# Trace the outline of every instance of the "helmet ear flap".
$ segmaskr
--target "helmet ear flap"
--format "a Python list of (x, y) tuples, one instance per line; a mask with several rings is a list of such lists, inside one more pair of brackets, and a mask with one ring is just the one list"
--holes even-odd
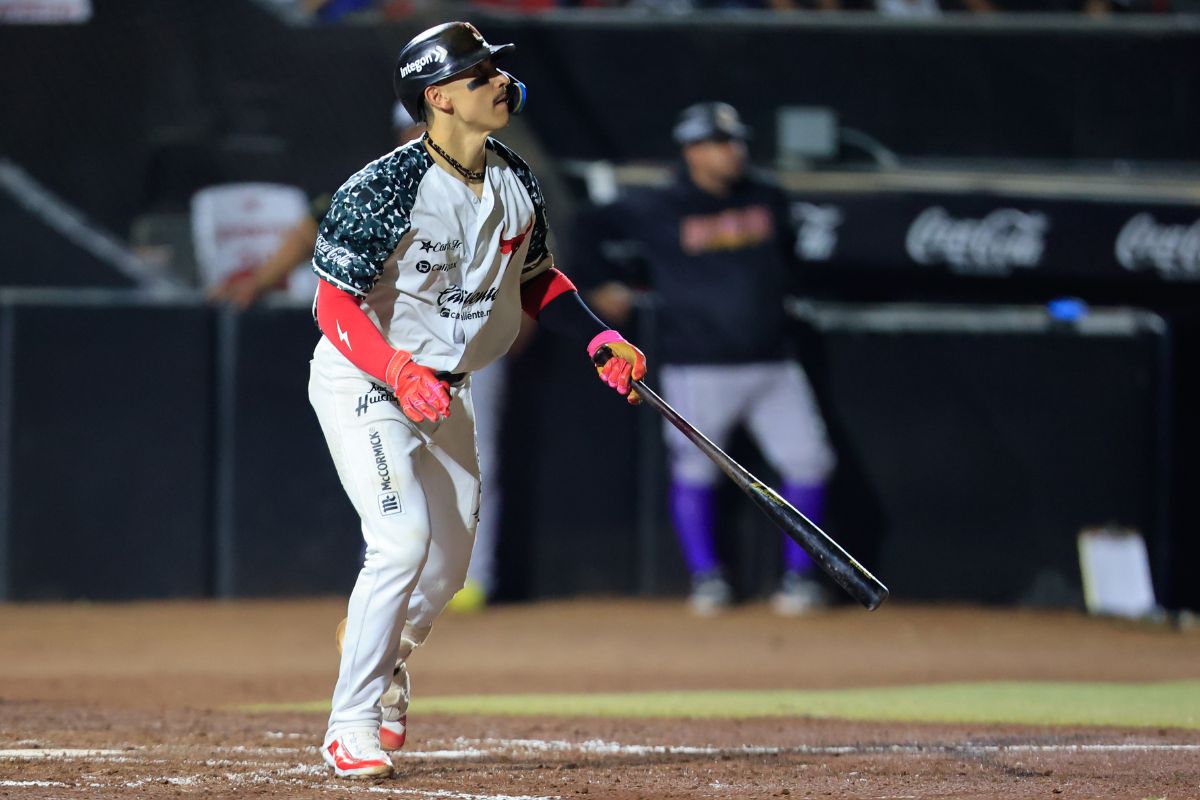
[(525, 84), (510, 73), (500, 69), (499, 72), (507, 77), (509, 81), (506, 87), (506, 97), (507, 103), (510, 113), (514, 115), (519, 114), (524, 110), (527, 98), (527, 88)]

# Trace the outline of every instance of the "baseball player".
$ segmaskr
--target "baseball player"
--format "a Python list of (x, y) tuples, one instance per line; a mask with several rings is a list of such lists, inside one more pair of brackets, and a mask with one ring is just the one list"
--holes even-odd
[(309, 394), (344, 488), (361, 518), (367, 556), (349, 600), (339, 671), (322, 755), (339, 777), (369, 777), (390, 775), (393, 766), (385, 750), (403, 745), (408, 697), (407, 656), (426, 639), (436, 618), (464, 582), (479, 512), (479, 481), (470, 375), (505, 354), (518, 332), (522, 310), (545, 327), (577, 340), (590, 358), (604, 346), (615, 356), (598, 369), (602, 380), (633, 403), (640, 402), (630, 383), (646, 371), (643, 354), (593, 315), (548, 252), (546, 211), (537, 181), (521, 158), (488, 134), (504, 127), (525, 102), (525, 86), (495, 65), (514, 45), (490, 45), (472, 24), (453, 21), (422, 32), (401, 50), (394, 73), (395, 91), (413, 117), (428, 124), (426, 135), (366, 165), (338, 190), (320, 227), (312, 265), (319, 279), (314, 315), (323, 334), (312, 359)]
[[(744, 424), (773, 468), (783, 477), (783, 497), (816, 523), (821, 521), (825, 482), (835, 462), (808, 378), (790, 353), (783, 297), (793, 289), (796, 267), (787, 203), (781, 189), (746, 170), (745, 140), (749, 133), (733, 106), (709, 102), (684, 109), (673, 132), (683, 158), (682, 168), (668, 187), (631, 193), (601, 211), (577, 232), (581, 268), (593, 276), (612, 276), (611, 266), (585, 261), (603, 252), (627, 252), (634, 245), (649, 273), (640, 279), (653, 288), (658, 301), (658, 337), (663, 365), (661, 379), (665, 399), (722, 448), (737, 425)], [(665, 427), (671, 475), (670, 508), (685, 560), (692, 576), (691, 607), (700, 614), (712, 614), (730, 603), (732, 595), (714, 548), (714, 498), (719, 469), (669, 423)], [(772, 606), (782, 614), (800, 614), (824, 601), (822, 586), (812, 579), (813, 566), (804, 550), (785, 536), (783, 558), (785, 571)], [(630, 311), (630, 290), (626, 281), (597, 280), (588, 300), (607, 320), (622, 320)]]
[[(498, 439), (507, 380), (505, 359), (500, 359), (472, 375), (472, 393), (481, 475), (490, 477), (482, 481), (480, 518), (477, 527), (466, 583), (450, 602), (449, 609), (464, 612), (475, 612), (484, 608), (495, 584), (494, 567), (500, 520), (500, 484), (495, 478), (499, 468)], [(318, 233), (318, 225), (329, 209), (332, 197), (328, 192), (311, 198), (308, 211), (284, 236), (277, 249), (253, 271), (236, 273), (208, 291), (210, 299), (229, 303), (240, 310), (248, 309), (267, 293), (283, 284), (294, 270), (304, 266), (306, 274), (312, 275), (309, 265)], [(401, 101), (396, 100), (392, 113), (392, 127), (400, 146), (424, 134), (425, 124), (414, 120)]]

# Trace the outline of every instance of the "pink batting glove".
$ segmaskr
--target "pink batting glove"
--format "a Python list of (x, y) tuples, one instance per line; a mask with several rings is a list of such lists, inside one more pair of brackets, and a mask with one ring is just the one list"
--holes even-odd
[(646, 360), (643, 353), (614, 330), (610, 329), (602, 332), (592, 339), (588, 346), (588, 353), (595, 363), (602, 348), (608, 349), (610, 356), (604, 363), (597, 365), (597, 372), (602, 380), (633, 404), (640, 404), (641, 398), (632, 387), (632, 381), (642, 379), (646, 372)]

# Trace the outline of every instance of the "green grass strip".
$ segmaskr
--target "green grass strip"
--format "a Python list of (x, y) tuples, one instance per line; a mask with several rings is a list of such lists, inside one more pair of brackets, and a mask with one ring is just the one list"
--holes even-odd
[[(1150, 683), (987, 682), (829, 690), (712, 691), (563, 694), (481, 695), (414, 698), (413, 711), (419, 714), (474, 714), (498, 716), (539, 716), (697, 718), (804, 717), (891, 721), (1047, 725), (1071, 725), (1200, 728), (1200, 680)], [(310, 703), (261, 705), (242, 708), (249, 711), (329, 711), (328, 701)]]

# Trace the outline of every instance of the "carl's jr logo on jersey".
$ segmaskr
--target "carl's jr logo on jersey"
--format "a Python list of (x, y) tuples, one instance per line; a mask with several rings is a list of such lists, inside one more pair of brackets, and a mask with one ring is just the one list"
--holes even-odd
[(432, 252), (436, 253), (453, 251), (461, 247), (461, 240), (448, 238), (444, 241), (435, 241), (423, 239), (418, 241), (422, 252)]

